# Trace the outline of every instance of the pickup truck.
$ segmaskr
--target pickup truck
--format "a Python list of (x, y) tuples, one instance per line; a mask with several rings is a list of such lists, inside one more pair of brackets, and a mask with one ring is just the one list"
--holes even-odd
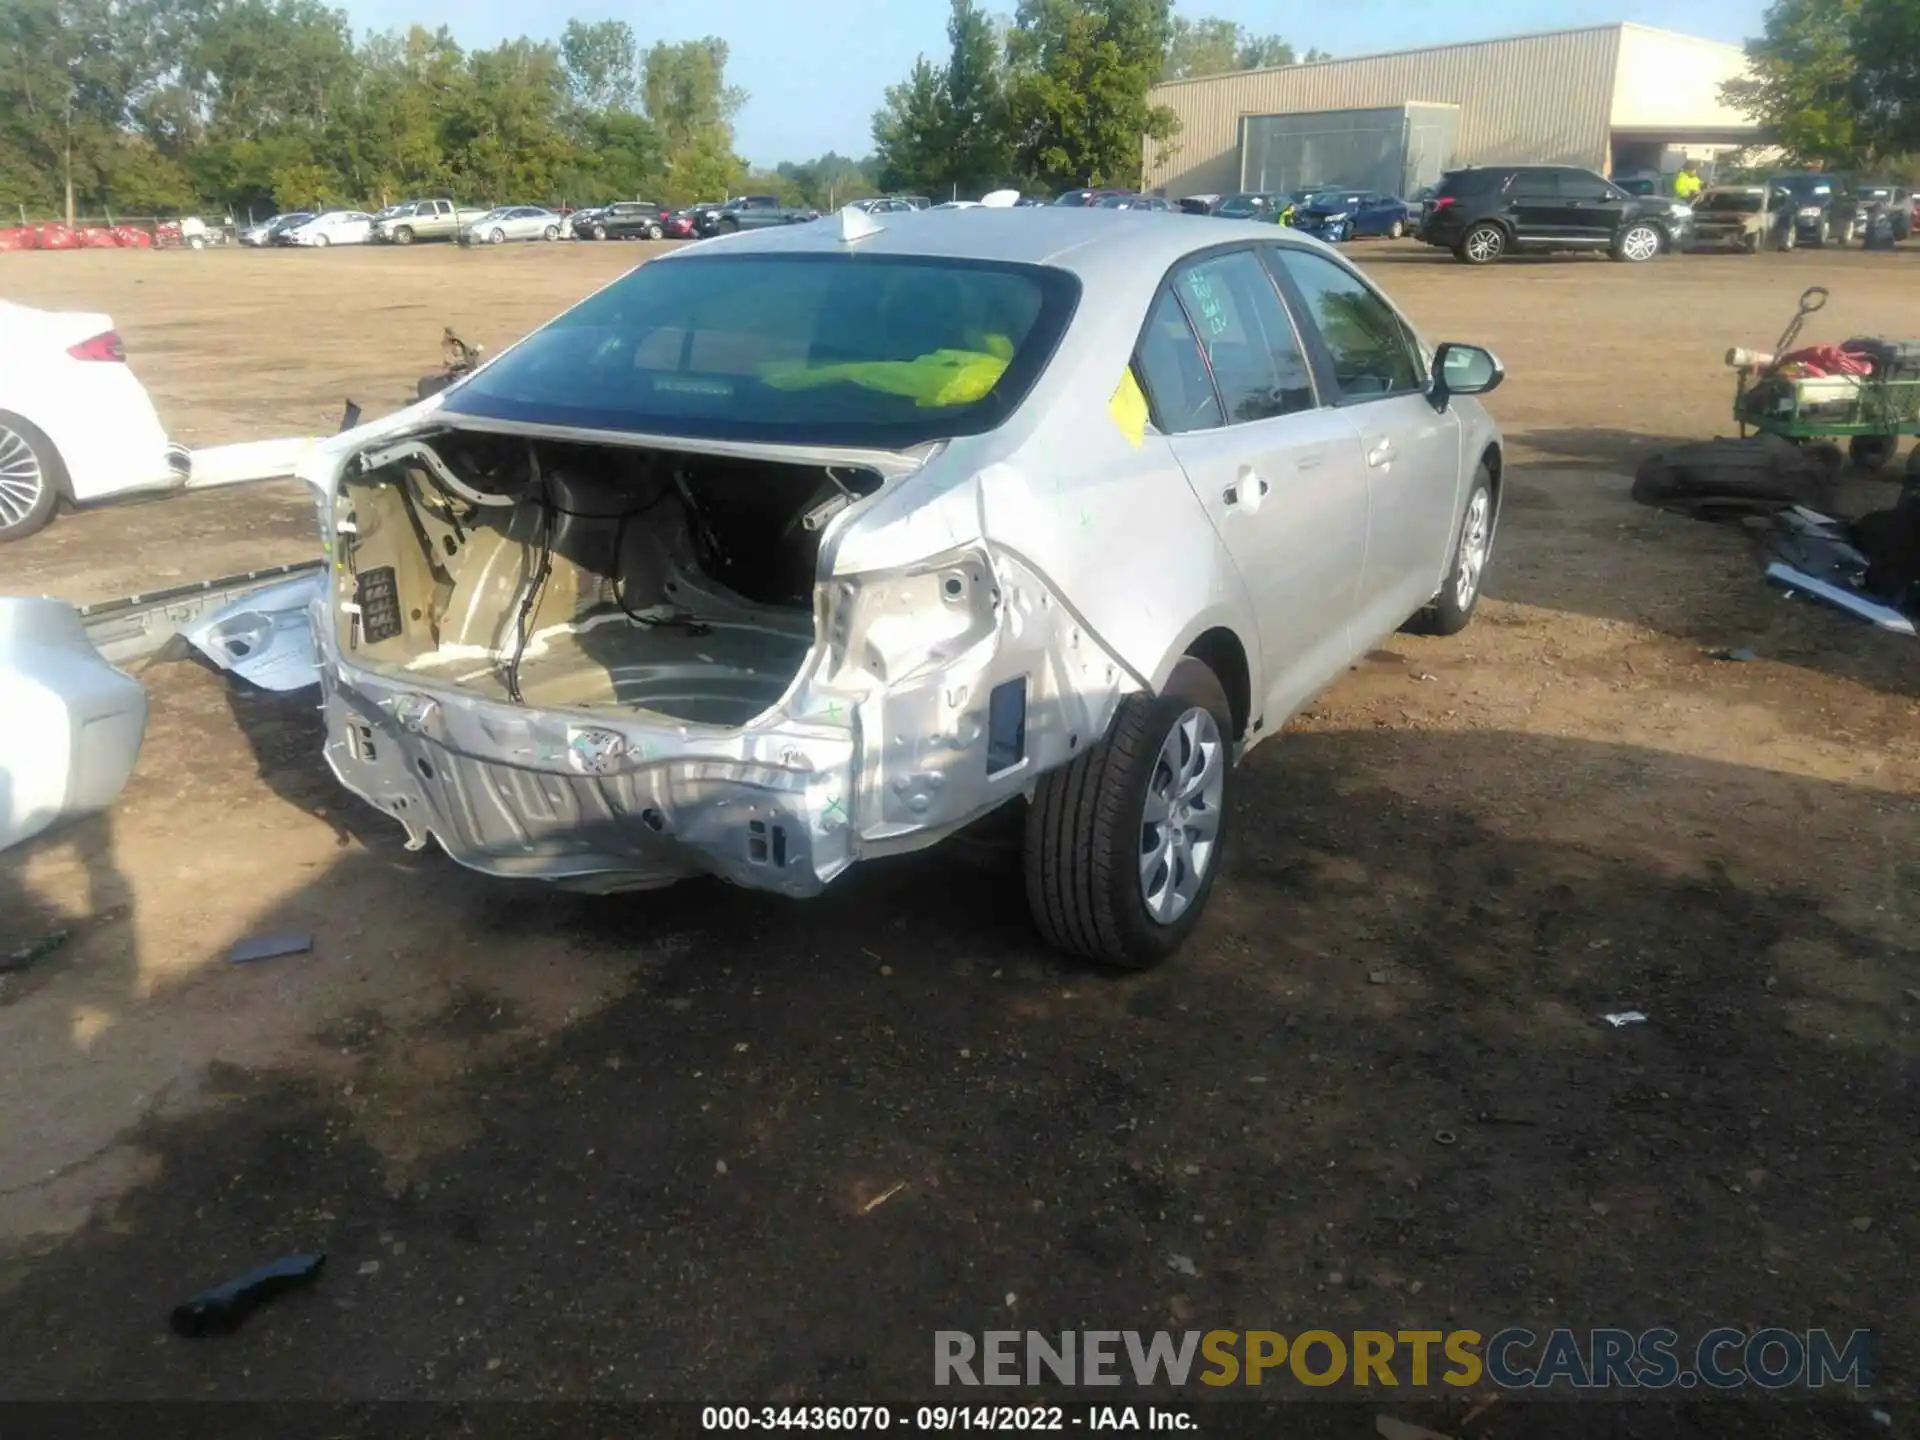
[(429, 199), (406, 202), (381, 215), (373, 228), (372, 239), (406, 246), (417, 240), (441, 239), (454, 240), (461, 228), (487, 213), (483, 208), (458, 207), (449, 199)]
[(808, 209), (786, 206), (776, 195), (741, 196), (728, 201), (716, 210), (699, 210), (695, 217), (699, 233), (704, 236), (806, 222), (818, 218), (817, 212)]

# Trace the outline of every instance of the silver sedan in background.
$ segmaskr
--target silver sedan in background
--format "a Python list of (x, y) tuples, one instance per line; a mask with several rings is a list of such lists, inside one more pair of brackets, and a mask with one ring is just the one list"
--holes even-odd
[(1324, 245), (1268, 224), (1150, 215), (1126, 224), (1082, 207), (834, 217), (689, 247), (635, 269), (432, 398), (320, 445), (303, 475), (320, 490), (336, 593), (319, 608), (328, 761), (342, 781), (406, 829), (476, 870), (594, 890), (650, 888), (702, 873), (799, 897), (815, 894), (856, 861), (927, 847), (1007, 806), (1024, 824), (1026, 897), (1041, 933), (1059, 949), (1130, 967), (1173, 954), (1200, 919), (1233, 829), (1238, 760), (1397, 627), (1451, 635), (1471, 621), (1494, 540), (1503, 474), (1503, 441), (1479, 400), (1504, 374), (1492, 354), (1468, 343), (1428, 347), (1377, 285)]
[(498, 244), (513, 240), (540, 240), (553, 241), (561, 238), (565, 227), (565, 217), (544, 207), (524, 206), (497, 207), (460, 229), (457, 239), (463, 244), (491, 243)]

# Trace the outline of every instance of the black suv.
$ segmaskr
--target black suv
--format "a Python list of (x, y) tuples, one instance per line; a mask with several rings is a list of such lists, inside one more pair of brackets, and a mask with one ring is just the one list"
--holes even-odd
[(1605, 250), (1616, 260), (1639, 263), (1686, 244), (1692, 227), (1691, 209), (1683, 202), (1667, 197), (1630, 195), (1593, 171), (1571, 166), (1519, 165), (1465, 168), (1445, 173), (1422, 215), (1420, 235), (1428, 244), (1451, 250), (1465, 264), (1488, 264), (1511, 252)]

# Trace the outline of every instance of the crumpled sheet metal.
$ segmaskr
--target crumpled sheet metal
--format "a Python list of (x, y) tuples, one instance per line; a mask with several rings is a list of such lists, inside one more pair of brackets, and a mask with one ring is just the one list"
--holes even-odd
[(320, 677), (312, 611), (326, 589), (327, 573), (321, 570), (254, 591), (183, 631), (184, 638), (218, 667), (269, 691), (287, 692), (315, 685)]
[[(481, 871), (600, 890), (649, 888), (703, 873), (796, 896), (812, 896), (856, 859), (923, 848), (1027, 790), (1037, 776), (1100, 740), (1122, 696), (1140, 685), (1026, 563), (976, 544), (890, 571), (834, 579), (827, 640), (782, 703), (745, 728), (724, 731), (658, 717), (580, 717), (331, 663), (323, 669), (328, 762), (342, 783), (403, 824), (415, 849), (434, 837), (454, 860)], [(1022, 677), (1027, 685), (1025, 743), (1019, 761), (989, 772), (987, 707), (994, 686)]]
[(1765, 568), (1767, 578), (1786, 588), (1832, 604), (1889, 631), (1911, 636), (1917, 633), (1912, 617), (1859, 588), (1870, 566), (1867, 558), (1848, 540), (1844, 523), (1804, 507), (1796, 507), (1775, 518), (1782, 531), (1773, 538), (1771, 547), (1774, 557)]

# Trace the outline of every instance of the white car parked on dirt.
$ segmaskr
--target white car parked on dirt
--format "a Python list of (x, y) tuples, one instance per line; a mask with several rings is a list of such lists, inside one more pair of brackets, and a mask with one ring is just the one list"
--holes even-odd
[(280, 233), (276, 243), (312, 247), (367, 243), (372, 237), (373, 217), (365, 212), (344, 210), (326, 212)]
[(186, 449), (170, 443), (145, 389), (127, 365), (124, 347), (107, 314), (44, 311), (0, 301), (0, 544), (42, 529), (63, 498), (77, 505), (133, 491), (175, 489), (185, 486), (191, 465)]

